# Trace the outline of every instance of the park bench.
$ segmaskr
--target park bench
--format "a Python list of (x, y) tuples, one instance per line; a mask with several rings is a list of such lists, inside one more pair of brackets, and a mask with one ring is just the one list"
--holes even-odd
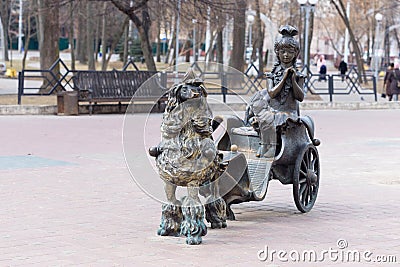
[(157, 72), (141, 71), (79, 71), (75, 73), (73, 78), (74, 88), (78, 93), (78, 102), (89, 102), (89, 112), (93, 113), (93, 106), (100, 102), (109, 103), (117, 102), (120, 107), (120, 109), (123, 102), (129, 103), (134, 95), (134, 103), (142, 102), (157, 103), (155, 107), (155, 111), (162, 112), (165, 105), (164, 104), (167, 99), (165, 87), (161, 86), (161, 82), (158, 82), (159, 79), (149, 79)]

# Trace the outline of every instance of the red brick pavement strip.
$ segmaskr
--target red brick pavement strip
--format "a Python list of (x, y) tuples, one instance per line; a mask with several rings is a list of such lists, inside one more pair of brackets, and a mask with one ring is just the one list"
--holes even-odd
[[(379, 255), (395, 255), (400, 263), (399, 207), (400, 174), (398, 174), (400, 153), (400, 110), (365, 111), (306, 111), (314, 118), (317, 127), (315, 135), (323, 141), (319, 149), (321, 164), (321, 183), (319, 195), (314, 209), (309, 214), (301, 214), (296, 210), (292, 198), (291, 186), (284, 186), (276, 181), (271, 182), (266, 200), (236, 205), (237, 221), (229, 222), (227, 229), (217, 230), (210, 229), (201, 246), (186, 246), (184, 238), (158, 237), (156, 233), (160, 217), (160, 204), (142, 192), (131, 179), (123, 159), (121, 139), (123, 115), (66, 117), (46, 116), (14, 116), (0, 117), (2, 128), (0, 135), (1, 144), (0, 156), (28, 155), (66, 162), (70, 165), (35, 168), (5, 169), (0, 169), (0, 266), (55, 265), (126, 266), (285, 266), (293, 261), (281, 262), (276, 258), (259, 261), (256, 254), (267, 246), (269, 250), (299, 251), (314, 250), (319, 253), (330, 248), (339, 250), (336, 243), (341, 237), (348, 242), (348, 250), (373, 251), (372, 258)], [(364, 266), (366, 262), (355, 264), (327, 259), (321, 265)], [(301, 262), (298, 266), (314, 266), (317, 264)], [(139, 115), (138, 124), (143, 123), (145, 116)], [(389, 266), (374, 262), (369, 266)], [(158, 125), (152, 125), (153, 131), (158, 131)], [(132, 133), (132, 138), (137, 138), (137, 133)]]

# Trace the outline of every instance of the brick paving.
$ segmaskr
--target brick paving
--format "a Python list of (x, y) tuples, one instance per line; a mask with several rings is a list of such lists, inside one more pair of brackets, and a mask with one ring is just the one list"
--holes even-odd
[[(397, 257), (397, 263), (362, 262), (358, 263), (326, 259), (317, 265), (324, 266), (342, 265), (347, 266), (398, 266), (400, 259), (400, 224), (399, 220), (400, 182), (399, 166), (400, 152), (400, 110), (350, 111), (317, 110), (302, 112), (313, 116), (317, 127), (315, 135), (323, 141), (319, 149), (321, 164), (321, 184), (317, 203), (309, 214), (300, 214), (293, 203), (291, 186), (284, 186), (276, 181), (271, 182), (266, 199), (261, 202), (252, 202), (234, 206), (238, 221), (228, 222), (228, 228), (220, 230), (209, 230), (201, 246), (186, 246), (184, 238), (156, 236), (160, 217), (161, 205), (140, 190), (132, 180), (125, 164), (122, 149), (122, 135), (123, 115), (104, 115), (69, 117), (45, 116), (0, 116), (1, 133), (0, 168), (0, 266), (211, 266), (286, 266), (294, 261), (282, 262), (275, 257), (260, 261), (257, 255), (260, 250), (293, 251), (314, 250), (319, 253), (330, 248), (341, 252), (349, 250), (372, 251), (372, 257), (393, 255)], [(132, 132), (130, 138), (137, 141), (137, 156), (142, 155), (139, 131)], [(348, 247), (340, 251), (336, 243), (339, 238), (348, 241)], [(139, 114), (136, 118), (139, 125), (143, 125), (146, 116)], [(316, 266), (316, 262), (302, 262), (295, 265)], [(158, 124), (148, 126), (157, 133)], [(153, 115), (156, 122), (162, 115)], [(157, 144), (156, 133), (152, 137)]]

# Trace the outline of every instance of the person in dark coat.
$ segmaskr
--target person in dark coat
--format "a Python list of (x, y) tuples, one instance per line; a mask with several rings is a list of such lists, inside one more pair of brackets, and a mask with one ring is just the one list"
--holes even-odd
[(389, 74), (388, 80), (390, 83), (390, 88), (391, 92), (393, 95), (393, 101), (398, 101), (398, 96), (400, 93), (400, 88), (396, 85), (398, 85), (398, 81), (400, 81), (400, 76), (399, 63), (395, 64), (394, 63), (394, 68)]
[(317, 67), (319, 71), (320, 77), (319, 75), (318, 81), (324, 80), (325, 82), (326, 80), (326, 76), (327, 70), (326, 63), (324, 55), (320, 55), (320, 56), (317, 62)]
[(326, 65), (321, 65), (319, 72), (320, 75), (318, 81), (324, 80), (322, 81), (327, 81), (326, 77), (327, 69)]
[(389, 77), (392, 72), (394, 68), (394, 63), (390, 63), (390, 65), (388, 67), (384, 77), (384, 86), (386, 93), (387, 96), (389, 101), (392, 101), (393, 93), (391, 89), (391, 82), (389, 81)]
[(348, 69), (347, 64), (344, 60), (341, 60), (341, 61), (338, 68), (340, 72), (342, 80), (343, 83), (345, 76)]

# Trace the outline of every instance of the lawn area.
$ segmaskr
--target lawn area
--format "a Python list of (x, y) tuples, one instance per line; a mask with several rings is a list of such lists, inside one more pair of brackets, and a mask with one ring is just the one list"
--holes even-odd
[[(22, 99), (21, 104), (24, 105), (56, 105), (57, 103), (57, 99), (56, 95), (52, 95), (50, 96), (23, 96)], [(5, 95), (0, 95), (0, 105), (17, 105), (18, 103), (17, 95), (13, 94), (7, 94)]]

